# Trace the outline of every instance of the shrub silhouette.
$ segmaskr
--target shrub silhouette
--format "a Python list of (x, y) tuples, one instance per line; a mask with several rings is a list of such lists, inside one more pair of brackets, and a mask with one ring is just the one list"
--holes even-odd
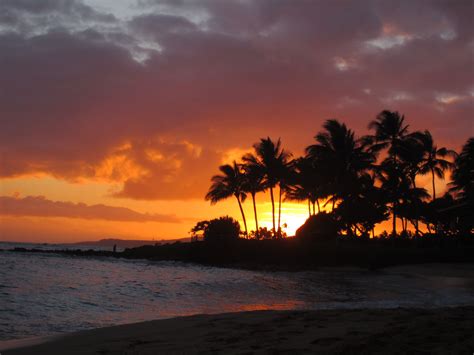
[(227, 216), (226, 216), (208, 221), (204, 227), (203, 234), (203, 238), (205, 242), (226, 241), (234, 240), (238, 239), (241, 232), (239, 222), (231, 217)]
[(305, 240), (320, 241), (328, 241), (336, 239), (340, 228), (337, 222), (334, 218), (333, 215), (325, 212), (322, 212), (315, 215), (309, 217), (306, 221), (296, 232), (295, 237), (300, 238)]

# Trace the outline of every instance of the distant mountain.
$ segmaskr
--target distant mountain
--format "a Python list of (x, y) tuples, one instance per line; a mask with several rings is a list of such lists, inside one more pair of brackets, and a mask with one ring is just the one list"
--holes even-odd
[(108, 239), (103, 239), (96, 241), (85, 241), (73, 243), (70, 243), (70, 245), (74, 245), (108, 247), (113, 248), (114, 245), (121, 249), (127, 248), (131, 248), (146, 245), (164, 244), (178, 242), (189, 242), (190, 238), (169, 239), (165, 240), (164, 239), (158, 240), (134, 240), (118, 239), (110, 238)]

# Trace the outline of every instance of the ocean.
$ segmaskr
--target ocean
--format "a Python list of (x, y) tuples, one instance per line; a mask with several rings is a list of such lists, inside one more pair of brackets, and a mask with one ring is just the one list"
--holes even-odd
[[(467, 305), (474, 305), (474, 266), (462, 264), (456, 265), (437, 265), (433, 267), (413, 267), (414, 272), (408, 267), (395, 268), (378, 271), (343, 268), (300, 272), (273, 272), (238, 270), (172, 262), (155, 262), (139, 260), (125, 260), (102, 257), (79, 257), (42, 253), (19, 253), (4, 250), (0, 255), (0, 340), (33, 337), (141, 321), (202, 313), (216, 313), (268, 309), (331, 309), (354, 308), (437, 307)], [(19, 245), (0, 243), (0, 249), (8, 249)], [(27, 245), (33, 247), (55, 248), (55, 246)]]

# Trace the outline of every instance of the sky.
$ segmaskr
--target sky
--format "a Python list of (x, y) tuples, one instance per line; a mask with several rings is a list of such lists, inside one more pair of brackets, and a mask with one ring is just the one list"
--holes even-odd
[[(382, 109), (401, 111), (413, 130), (430, 129), (438, 145), (458, 150), (473, 133), (474, 91), (474, 51), (473, 1), (457, 0), (382, 0), (334, 1), (276, 0), (176, 1), (132, 0), (0, 0), (0, 240), (62, 242), (115, 237), (133, 239), (161, 239), (185, 237), (196, 221), (227, 215), (240, 218), (237, 202), (230, 200), (212, 206), (203, 198), (219, 165), (237, 159), (262, 137), (281, 138), (284, 147), (298, 157), (326, 119), (337, 118), (361, 135), (368, 134), (367, 125)], [(282, 219), (291, 234), (307, 218), (307, 206), (285, 202)], [(268, 195), (257, 196), (261, 224), (270, 226), (271, 215)], [(254, 227), (250, 201), (244, 204), (250, 229)], [(444, 189), (444, 181), (437, 181), (439, 192)], [(421, 183), (429, 188), (429, 180), (422, 178)]]

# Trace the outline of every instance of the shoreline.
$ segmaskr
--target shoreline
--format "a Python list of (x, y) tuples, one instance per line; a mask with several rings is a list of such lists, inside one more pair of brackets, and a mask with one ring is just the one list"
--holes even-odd
[(461, 267), (474, 265), (474, 258), (463, 259), (459, 260), (427, 260), (393, 263), (377, 266), (346, 263), (322, 264), (285, 264), (244, 262), (224, 263), (212, 263), (190, 260), (149, 258), (139, 257), (123, 257), (120, 253), (86, 250), (52, 250), (30, 249), (17, 248), (13, 249), (0, 249), (0, 253), (17, 253), (24, 254), (33, 253), (58, 255), (66, 257), (109, 259), (108, 258), (133, 261), (164, 262), (178, 263), (184, 265), (191, 265), (216, 268), (241, 270), (245, 271), (278, 272), (305, 272), (331, 270), (352, 271), (391, 271), (399, 269), (402, 270), (408, 268), (424, 268), (428, 266), (446, 267), (451, 266)]
[(1, 355), (18, 354), (101, 354), (201, 353), (266, 353), (270, 352), (301, 353), (327, 352), (332, 353), (383, 353), (387, 354), (409, 352), (470, 353), (474, 352), (474, 306), (426, 309), (412, 308), (292, 311), (257, 311), (217, 314), (208, 315), (204, 314), (164, 319), (121, 325), (37, 338), (4, 341), (0, 342)]
[(316, 270), (323, 267), (355, 267), (371, 270), (380, 270), (395, 266), (435, 263), (451, 264), (460, 263), (474, 263), (474, 239), (470, 238), (461, 243), (453, 239), (444, 239), (419, 242), (415, 240), (342, 240), (334, 242), (309, 243), (291, 238), (281, 240), (250, 240), (242, 239), (226, 244), (219, 243), (193, 242), (166, 244), (155, 246), (146, 245), (117, 252), (103, 250), (81, 249), (44, 249), (17, 247), (12, 249), (0, 249), (0, 252), (52, 254), (75, 257), (93, 257), (112, 258), (128, 260), (173, 261), (207, 266), (236, 269), (262, 271), (303, 271)]

